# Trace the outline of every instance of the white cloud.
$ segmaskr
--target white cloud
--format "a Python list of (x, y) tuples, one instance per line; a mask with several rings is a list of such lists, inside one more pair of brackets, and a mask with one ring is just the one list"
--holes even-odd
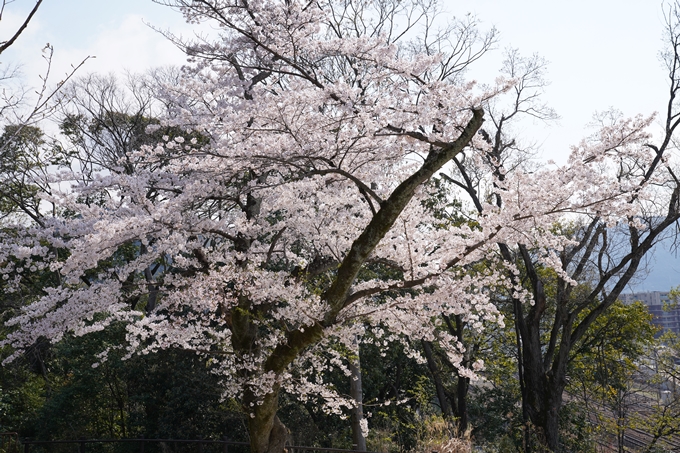
[[(27, 87), (29, 95), (41, 87), (48, 68), (43, 50), (47, 41), (54, 47), (54, 53), (48, 81), (50, 87), (54, 87), (88, 56), (96, 56), (79, 69), (76, 76), (91, 73), (104, 73), (143, 72), (154, 67), (169, 65), (181, 65), (186, 61), (184, 54), (164, 37), (144, 23), (143, 17), (152, 17), (151, 22), (164, 24), (177, 33), (187, 33), (188, 28), (180, 15), (166, 8), (152, 11), (145, 11), (133, 8), (123, 0), (108, 15), (93, 4), (88, 4), (98, 13), (65, 19), (69, 11), (77, 10), (79, 0), (65, 0), (61, 8), (40, 9), (15, 44), (0, 56), (0, 71), (10, 67), (20, 66), (20, 75), (9, 84), (5, 81), (2, 86), (13, 92), (24, 91), (21, 87)], [(28, 12), (15, 9), (4, 11), (0, 33), (0, 40), (5, 39), (24, 22)], [(43, 124), (44, 128), (51, 129), (51, 124)]]
[(146, 25), (141, 15), (127, 15), (117, 27), (104, 29), (96, 38), (92, 44), (82, 49), (72, 49), (66, 54), (71, 56), (70, 60), (75, 61), (87, 55), (96, 55), (96, 60), (87, 63), (87, 72), (97, 71), (105, 73), (126, 70), (133, 72), (143, 72), (150, 68), (171, 64), (183, 64), (185, 60), (183, 53), (163, 36)]

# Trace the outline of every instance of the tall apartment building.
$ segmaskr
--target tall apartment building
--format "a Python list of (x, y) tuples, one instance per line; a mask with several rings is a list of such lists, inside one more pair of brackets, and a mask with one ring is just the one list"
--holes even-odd
[(670, 330), (680, 334), (680, 307), (670, 308), (673, 303), (669, 298), (669, 292), (651, 291), (653, 292), (644, 292), (621, 294), (620, 299), (626, 304), (630, 304), (636, 301), (640, 301), (647, 306), (649, 311), (653, 316), (652, 322), (656, 325), (666, 330)]

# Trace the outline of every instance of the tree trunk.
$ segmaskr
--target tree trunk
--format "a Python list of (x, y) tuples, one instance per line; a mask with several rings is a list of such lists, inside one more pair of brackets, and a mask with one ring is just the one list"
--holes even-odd
[(439, 401), (442, 414), (445, 418), (450, 418), (453, 414), (447, 400), (446, 393), (441, 378), (441, 372), (435, 361), (431, 345), (429, 342), (423, 340), (422, 343), (423, 347), (429, 370), (430, 370), (435, 386), (437, 397)]
[[(245, 390), (242, 403), (247, 419), (248, 431), (250, 438), (250, 453), (283, 453), (288, 433), (286, 428), (277, 416), (280, 384), (276, 383), (270, 392), (263, 397), (257, 397), (250, 388)], [(246, 297), (241, 297), (239, 306), (232, 310), (230, 319), (232, 335), (232, 343), (234, 350), (244, 355), (252, 351), (258, 329), (252, 321), (253, 316), (250, 312), (250, 303)]]
[(250, 438), (250, 453), (283, 453), (285, 449), (285, 445), (288, 435), (288, 431), (284, 424), (280, 421), (276, 413), (278, 409), (279, 385), (277, 384), (271, 393), (268, 394), (258, 402), (257, 397), (250, 392), (246, 392), (244, 400), (244, 404), (248, 421), (248, 430)]
[(468, 430), (468, 418), (467, 397), (470, 379), (459, 375), (456, 389), (457, 395), (456, 402), (457, 400), (455, 415), (458, 420), (458, 426), (459, 434), (462, 435)]
[[(458, 428), (461, 435), (467, 431), (468, 427), (468, 420), (467, 397), (470, 380), (468, 377), (462, 376), (458, 371), (457, 385), (456, 389), (457, 395), (455, 409), (455, 415), (458, 420)], [(444, 318), (451, 333), (455, 332), (455, 335), (460, 343), (464, 345), (465, 350), (461, 366), (466, 368), (471, 366), (471, 345), (465, 343), (464, 332), (466, 327), (466, 323), (461, 315), (454, 315), (455, 327), (451, 324), (449, 317)]]
[[(526, 412), (524, 422), (532, 422), (525, 429), (537, 428), (537, 441), (545, 445), (537, 447), (539, 452), (547, 447), (549, 451), (559, 451), (559, 415), (563, 401), (563, 394), (566, 383), (566, 379), (568, 352), (572, 349), (566, 335), (553, 361), (547, 365), (544, 361), (542, 345), (540, 338), (540, 327), (538, 321), (534, 324), (525, 322), (520, 330), (524, 330), (521, 340), (522, 344), (521, 365), (522, 392), (523, 406)], [(528, 434), (525, 440), (527, 444), (526, 448), (527, 452), (534, 451), (532, 440)], [(564, 330), (569, 330), (570, 325), (566, 325)]]
[(550, 389), (550, 397), (547, 402), (545, 410), (545, 421), (544, 432), (546, 444), (551, 451), (558, 451), (559, 447), (559, 415), (562, 405), (562, 398), (564, 387), (553, 383), (549, 381)]
[(361, 427), (361, 423), (364, 419), (363, 410), (363, 403), (362, 380), (359, 352), (358, 347), (356, 359), (350, 361), (350, 369), (351, 373), (350, 380), (350, 395), (357, 405), (352, 411), (351, 424), (352, 422), (352, 429), (353, 449), (360, 451), (366, 451), (366, 442)]

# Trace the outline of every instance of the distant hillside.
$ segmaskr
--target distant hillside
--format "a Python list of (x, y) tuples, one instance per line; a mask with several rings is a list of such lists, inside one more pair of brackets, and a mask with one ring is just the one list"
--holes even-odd
[(674, 248), (672, 238), (664, 241), (657, 245), (653, 250), (651, 255), (647, 259), (646, 271), (641, 271), (624, 292), (667, 291), (674, 287), (680, 286), (680, 255), (679, 251)]

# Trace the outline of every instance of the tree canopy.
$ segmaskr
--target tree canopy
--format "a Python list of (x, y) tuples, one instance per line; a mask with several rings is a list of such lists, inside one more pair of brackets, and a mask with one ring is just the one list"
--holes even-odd
[[(158, 81), (150, 95), (160, 102), (153, 110), (142, 95), (125, 108), (107, 108), (111, 86), (103, 79), (82, 80), (81, 89), (94, 88), (96, 94), (64, 111), (61, 127), (71, 146), (62, 148), (61, 171), (36, 173), (32, 184), (45, 188), (25, 196), (53, 204), (54, 210), (41, 212), (36, 201), (26, 205), (32, 214), (0, 231), (0, 271), (7, 292), (18, 291), (36, 271), (52, 276), (7, 325), (12, 328), (1, 344), (15, 348), (11, 361), (44, 337), (56, 343), (67, 335), (87, 335), (121, 323), (126, 329), (124, 345), (127, 357), (175, 347), (195, 352), (223, 377), (225, 397), (237, 399), (246, 415), (252, 453), (281, 452), (287, 432), (277, 413), (282, 396), (321, 401), (326, 411), (338, 414), (357, 403), (325, 383), (331, 368), (349, 374), (355, 344), (368, 340), (401, 343), (409, 356), (420, 357), (413, 344), (434, 344), (462, 379), (471, 379), (484, 363), (470, 359), (462, 331), (503, 323), (497, 294), (513, 307), (525, 418), (541, 428), (549, 449), (558, 448), (557, 423), (570, 353), (596, 319), (611, 306), (657, 239), (680, 218), (679, 187), (670, 154), (678, 118), (675, 105), (677, 52), (667, 57), (672, 82), (664, 137), (654, 146), (650, 126), (655, 117), (602, 115), (599, 130), (572, 148), (567, 164), (530, 166), (507, 126), (523, 116), (549, 119), (554, 113), (540, 102), (543, 61), (510, 52), (494, 86), (481, 86), (466, 78), (466, 70), (495, 42), (495, 32), (482, 33), (470, 16), (436, 28), (436, 2), (325, 0), (169, 0), (191, 23), (209, 21), (219, 29), (219, 37), (188, 42), (172, 37), (192, 59), (175, 79)], [(433, 196), (434, 178), (445, 171), (453, 188), (441, 197)], [(627, 232), (622, 246), (613, 248), (609, 232), (616, 227)], [(677, 17), (669, 16), (670, 42), (678, 44)], [(34, 129), (24, 129), (25, 146), (41, 138)], [(97, 366), (122, 345), (113, 345), (98, 354)], [(544, 315), (555, 319), (546, 341)], [(460, 323), (460, 329), (442, 327), (451, 318)], [(593, 285), (590, 292), (582, 292), (581, 279)], [(133, 83), (132, 93), (150, 93)]]

